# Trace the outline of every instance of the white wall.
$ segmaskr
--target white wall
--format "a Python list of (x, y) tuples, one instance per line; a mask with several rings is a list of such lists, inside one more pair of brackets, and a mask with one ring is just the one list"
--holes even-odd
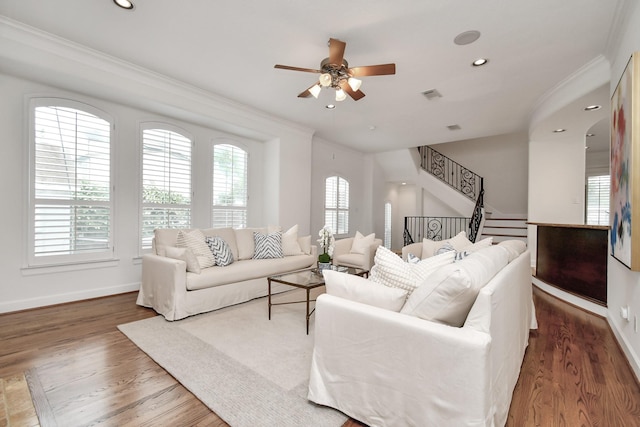
[[(313, 238), (324, 225), (324, 195), (326, 178), (332, 176), (341, 176), (349, 182), (350, 213), (349, 218), (349, 234), (337, 236), (337, 238), (354, 236), (357, 230), (366, 235), (375, 231), (377, 237), (383, 238), (384, 228), (374, 229), (374, 222), (379, 227), (380, 217), (384, 218), (384, 201), (377, 195), (375, 211), (372, 207), (373, 200), (372, 183), (378, 168), (370, 154), (365, 154), (314, 136), (312, 145), (311, 214), (312, 233)], [(376, 180), (376, 188), (381, 185), (380, 181)]]
[[(633, 272), (610, 256), (608, 264), (608, 319), (635, 371), (637, 377), (640, 378), (640, 330), (634, 327), (634, 318), (640, 323), (640, 272)], [(636, 2), (630, 2), (630, 7), (626, 14), (626, 22), (621, 36), (612, 53), (611, 62), (611, 78), (610, 93), (612, 94), (624, 69), (629, 58), (633, 52), (640, 51), (640, 4)], [(619, 314), (620, 306), (630, 306), (631, 322), (624, 321)]]
[(527, 133), (514, 133), (433, 145), (431, 147), (484, 178), (485, 196), (485, 204), (504, 214), (527, 214), (528, 158), (528, 138)]

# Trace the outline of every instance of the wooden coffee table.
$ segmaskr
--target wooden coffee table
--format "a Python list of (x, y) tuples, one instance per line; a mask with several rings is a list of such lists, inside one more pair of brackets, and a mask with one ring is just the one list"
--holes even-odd
[[(310, 302), (315, 300), (310, 300), (310, 291), (325, 284), (323, 275), (317, 268), (313, 268), (285, 274), (272, 276), (268, 276), (268, 305), (269, 321), (271, 318), (271, 307), (274, 305), (282, 305), (296, 303), (306, 303), (306, 333), (309, 334), (309, 320), (311, 315), (316, 309), (310, 310)], [(272, 302), (271, 282), (279, 283), (297, 288), (306, 289), (306, 300), (275, 303)], [(365, 277), (368, 275), (368, 271), (356, 268), (339, 266), (334, 266), (333, 270), (341, 271)]]

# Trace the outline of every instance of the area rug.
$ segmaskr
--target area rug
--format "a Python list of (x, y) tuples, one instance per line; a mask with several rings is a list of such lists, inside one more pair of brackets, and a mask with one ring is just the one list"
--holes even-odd
[[(313, 315), (309, 335), (306, 335), (305, 316), (305, 304), (291, 304), (272, 307), (272, 320), (268, 320), (267, 298), (260, 299), (170, 323), (160, 316), (117, 326), (125, 335), (226, 422), (235, 427), (252, 426), (340, 426), (348, 419), (345, 415), (333, 409), (313, 404), (306, 399), (313, 340)], [(304, 293), (297, 290), (274, 296), (274, 302), (304, 299)]]

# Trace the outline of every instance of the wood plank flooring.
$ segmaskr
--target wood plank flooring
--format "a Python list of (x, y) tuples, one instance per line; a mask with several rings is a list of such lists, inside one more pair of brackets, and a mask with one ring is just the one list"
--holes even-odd
[[(87, 425), (130, 426), (223, 426), (227, 425), (173, 378), (149, 358), (116, 329), (116, 325), (154, 316), (155, 311), (135, 306), (136, 294), (124, 294), (109, 297), (14, 313), (0, 315), (0, 379), (14, 383), (22, 378), (29, 382), (35, 408), (42, 426), (83, 426)], [(515, 390), (507, 424), (511, 426), (640, 426), (640, 388), (606, 321), (536, 290), (534, 295), (539, 325), (539, 331), (532, 333), (519, 380)], [(9, 409), (0, 408), (0, 426), (24, 426), (39, 425), (27, 408), (22, 416), (18, 409), (30, 406), (25, 395), (11, 401), (0, 392)], [(343, 427), (355, 427), (363, 425), (350, 419)], [(7, 412), (19, 415), (9, 421)]]

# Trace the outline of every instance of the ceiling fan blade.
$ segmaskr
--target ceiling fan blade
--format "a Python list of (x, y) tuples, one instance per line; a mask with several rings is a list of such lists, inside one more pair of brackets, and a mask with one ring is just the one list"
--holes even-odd
[(357, 101), (365, 96), (365, 94), (361, 91), (360, 90), (354, 91), (353, 90), (346, 80), (342, 80), (340, 83), (340, 87), (355, 101)]
[(396, 67), (394, 63), (386, 64), (375, 65), (356, 67), (351, 68), (347, 71), (354, 77), (361, 77), (381, 75), (393, 75), (396, 71)]
[(296, 71), (308, 72), (315, 73), (322, 73), (322, 71), (315, 69), (304, 68), (289, 66), (277, 64), (273, 68), (282, 69)]
[(344, 54), (346, 43), (341, 41), (337, 39), (330, 38), (329, 43), (329, 63), (335, 65), (339, 67), (342, 66)]
[(302, 98), (306, 98), (312, 95), (310, 91), (310, 89), (316, 85), (319, 85), (319, 82), (316, 82), (307, 89), (299, 94), (298, 97)]

